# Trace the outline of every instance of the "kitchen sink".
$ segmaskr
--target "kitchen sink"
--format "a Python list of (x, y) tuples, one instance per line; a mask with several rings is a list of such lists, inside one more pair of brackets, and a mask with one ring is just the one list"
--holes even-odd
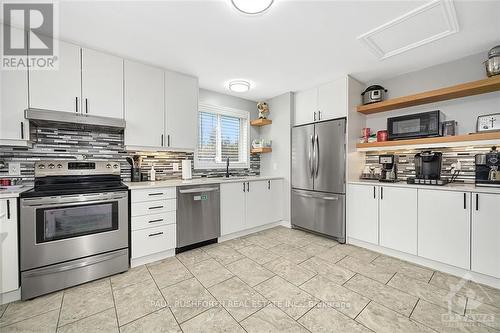
[(238, 177), (234, 176), (236, 177), (221, 177), (221, 179), (226, 181), (227, 180), (235, 180), (246, 179), (246, 177)]

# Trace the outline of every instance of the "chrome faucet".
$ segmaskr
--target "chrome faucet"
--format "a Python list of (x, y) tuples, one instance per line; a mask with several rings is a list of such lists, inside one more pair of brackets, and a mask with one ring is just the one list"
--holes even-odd
[(230, 161), (229, 157), (227, 157), (226, 162), (226, 172), (225, 177), (228, 178), (230, 177), (229, 170), (229, 165)]

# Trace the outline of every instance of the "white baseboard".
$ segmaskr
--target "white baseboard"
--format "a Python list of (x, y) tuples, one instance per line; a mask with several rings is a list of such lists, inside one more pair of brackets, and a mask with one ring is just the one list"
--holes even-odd
[(131, 268), (139, 266), (157, 261), (162, 260), (169, 257), (175, 256), (175, 248), (170, 250), (160, 252), (150, 255), (133, 259), (131, 261)]
[(17, 301), (21, 299), (21, 290), (19, 287), (18, 289), (8, 292), (0, 294), (0, 305), (5, 304), (12, 302)]
[(222, 242), (241, 237), (257, 232), (268, 229), (278, 226), (282, 226), (290, 228), (291, 227), (289, 222), (287, 221), (277, 221), (279, 222), (275, 222), (252, 228), (233, 233), (226, 235), (224, 235), (218, 238), (218, 242)]
[(348, 237), (347, 239), (347, 243), (368, 249), (377, 252), (394, 257), (436, 270), (453, 275), (461, 277), (464, 277), (475, 282), (490, 286), (494, 288), (500, 289), (500, 279), (475, 272), (428, 259), (414, 255), (409, 254), (369, 243)]

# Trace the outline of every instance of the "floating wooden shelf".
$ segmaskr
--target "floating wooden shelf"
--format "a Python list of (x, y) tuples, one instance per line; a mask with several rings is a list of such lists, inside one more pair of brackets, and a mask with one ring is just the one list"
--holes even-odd
[(412, 148), (448, 147), (473, 144), (500, 144), (500, 132), (491, 132), (487, 133), (476, 133), (464, 135), (427, 138), (403, 140), (378, 142), (366, 143), (358, 143), (356, 146), (358, 150), (365, 151)]
[(470, 96), (487, 93), (500, 90), (500, 75), (481, 80), (466, 83), (439, 89), (416, 94), (387, 100), (381, 102), (365, 105), (361, 105), (357, 107), (357, 111), (364, 114), (370, 114), (383, 112), (398, 109), (425, 104)]
[(251, 151), (252, 154), (261, 153), (267, 153), (272, 152), (272, 148), (266, 147), (262, 147), (264, 148), (252, 148)]
[(250, 123), (251, 126), (258, 126), (258, 127), (272, 124), (272, 120), (268, 119), (257, 119), (255, 120), (251, 120)]

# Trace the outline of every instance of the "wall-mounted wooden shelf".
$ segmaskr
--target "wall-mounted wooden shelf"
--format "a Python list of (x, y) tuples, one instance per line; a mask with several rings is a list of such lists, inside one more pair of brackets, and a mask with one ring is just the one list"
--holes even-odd
[(266, 147), (262, 147), (264, 148), (252, 148), (251, 151), (252, 154), (261, 153), (267, 153), (272, 152), (272, 148)]
[(272, 120), (268, 119), (254, 119), (256, 120), (251, 120), (250, 123), (251, 126), (257, 126), (259, 127), (272, 124)]
[(421, 148), (452, 147), (468, 145), (487, 145), (500, 144), (500, 132), (490, 132), (488, 133), (476, 133), (464, 135), (427, 138), (403, 140), (378, 142), (366, 143), (360, 143), (356, 144), (358, 151), (394, 150), (398, 150), (416, 148)]
[(402, 97), (395, 98), (380, 102), (366, 105), (361, 105), (357, 107), (357, 111), (364, 114), (370, 114), (384, 112), (392, 110), (431, 103), (470, 96), (492, 92), (500, 90), (500, 75), (485, 79), (466, 83), (439, 89), (416, 94)]

